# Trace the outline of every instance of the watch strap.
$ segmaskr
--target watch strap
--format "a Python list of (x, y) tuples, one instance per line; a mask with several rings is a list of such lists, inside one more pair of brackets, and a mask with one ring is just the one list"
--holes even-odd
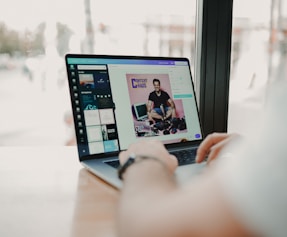
[(119, 166), (118, 171), (118, 176), (122, 181), (123, 179), (123, 175), (127, 168), (135, 162), (135, 155), (133, 154), (131, 154), (124, 164)]
[(162, 161), (155, 157), (151, 156), (140, 155), (136, 155), (132, 153), (132, 154), (129, 155), (129, 157), (124, 164), (119, 166), (118, 171), (118, 176), (122, 181), (123, 179), (123, 175), (127, 168), (136, 162), (142, 160), (151, 159), (161, 163), (164, 165), (164, 163)]

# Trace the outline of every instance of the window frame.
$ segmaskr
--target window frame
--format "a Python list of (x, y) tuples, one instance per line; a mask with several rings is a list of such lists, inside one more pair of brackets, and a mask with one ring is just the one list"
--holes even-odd
[(197, 44), (196, 58), (197, 58), (195, 70), (195, 83), (201, 120), (205, 136), (213, 132), (227, 132), (228, 116), (229, 92), (230, 69), (231, 51), (233, 0), (198, 0), (197, 13), (197, 36), (196, 40)]

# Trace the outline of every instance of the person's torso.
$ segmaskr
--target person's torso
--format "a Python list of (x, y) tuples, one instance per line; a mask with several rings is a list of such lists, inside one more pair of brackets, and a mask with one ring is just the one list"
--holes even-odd
[(154, 91), (153, 91), (150, 96), (150, 100), (153, 101), (154, 105), (154, 107), (159, 107), (163, 104), (165, 107), (167, 104), (167, 102), (169, 98), (170, 98), (166, 92), (162, 91), (160, 92), (162, 93), (158, 94)]

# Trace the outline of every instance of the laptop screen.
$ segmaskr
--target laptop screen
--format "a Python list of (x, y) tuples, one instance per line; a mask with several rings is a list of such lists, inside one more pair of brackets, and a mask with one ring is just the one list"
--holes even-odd
[(202, 135), (189, 62), (186, 58), (174, 58), (152, 57), (81, 55), (74, 55), (68, 54), (66, 58), (66, 62), (77, 141), (78, 150), (80, 157), (91, 155), (102, 157), (106, 154), (117, 153), (128, 148), (128, 145), (138, 140), (157, 139), (168, 145), (191, 141), (202, 141)]

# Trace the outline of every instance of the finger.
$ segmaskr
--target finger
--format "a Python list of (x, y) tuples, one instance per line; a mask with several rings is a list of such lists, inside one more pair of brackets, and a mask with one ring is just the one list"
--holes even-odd
[(199, 163), (203, 161), (208, 154), (210, 150), (210, 149), (214, 144), (214, 134), (211, 134), (207, 136), (200, 145), (197, 150), (196, 161), (197, 162)]
[(224, 145), (225, 144), (221, 144), (225, 142), (223, 142), (218, 144), (214, 146), (213, 146), (208, 156), (207, 160), (207, 164), (208, 164), (217, 157)]
[(227, 138), (229, 139), (226, 139), (218, 143), (212, 147), (210, 152), (208, 156), (207, 162), (208, 164), (212, 161), (217, 158), (219, 154), (229, 141), (231, 139)]
[(196, 160), (197, 163), (199, 163), (203, 161), (210, 152), (211, 147), (215, 146), (214, 145), (227, 138), (230, 135), (228, 135), (224, 133), (214, 133), (209, 135), (203, 140), (203, 141), (200, 145), (197, 151)]

